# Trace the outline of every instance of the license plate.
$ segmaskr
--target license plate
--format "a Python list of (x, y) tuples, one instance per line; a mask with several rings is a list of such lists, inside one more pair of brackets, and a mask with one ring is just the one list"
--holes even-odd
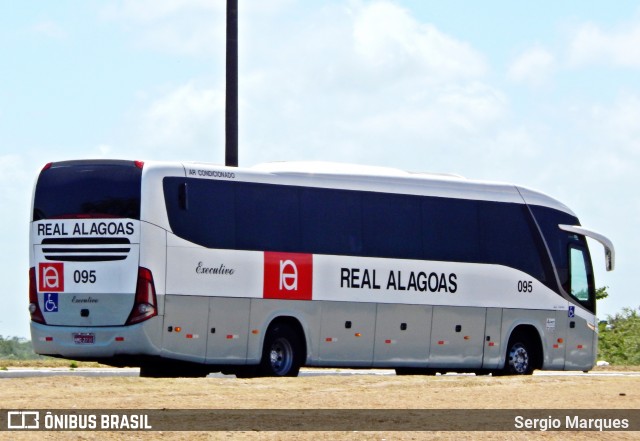
[(95, 340), (95, 334), (91, 333), (76, 333), (78, 334), (73, 334), (74, 343), (77, 344), (94, 344)]

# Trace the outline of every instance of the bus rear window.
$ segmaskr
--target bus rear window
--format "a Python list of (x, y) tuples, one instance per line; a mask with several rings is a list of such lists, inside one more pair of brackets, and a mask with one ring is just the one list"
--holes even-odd
[(132, 161), (67, 161), (55, 163), (41, 172), (36, 185), (33, 210), (33, 221), (45, 219), (94, 218), (125, 218), (140, 219), (141, 169)]

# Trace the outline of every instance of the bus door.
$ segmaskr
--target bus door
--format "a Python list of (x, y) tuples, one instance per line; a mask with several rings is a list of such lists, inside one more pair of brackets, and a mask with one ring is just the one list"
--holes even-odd
[[(565, 369), (572, 370), (588, 370), (593, 366), (597, 353), (596, 340), (594, 336), (596, 328), (595, 318), (593, 314), (570, 302), (566, 314), (567, 323), (565, 345)], [(583, 304), (592, 305), (595, 301), (595, 291), (590, 257), (586, 246), (579, 244), (569, 244), (570, 295)]]
[(502, 308), (486, 308), (485, 337), (483, 343), (484, 347), (482, 365), (482, 369), (496, 369), (499, 367), (501, 357), (504, 351), (500, 344), (502, 332)]

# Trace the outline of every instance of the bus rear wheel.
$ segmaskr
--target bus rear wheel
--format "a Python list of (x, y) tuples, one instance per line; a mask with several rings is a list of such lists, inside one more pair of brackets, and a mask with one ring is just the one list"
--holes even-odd
[(260, 369), (260, 374), (264, 376), (281, 377), (296, 377), (302, 364), (302, 353), (301, 349), (300, 338), (289, 325), (282, 323), (273, 325), (270, 327), (265, 339)]

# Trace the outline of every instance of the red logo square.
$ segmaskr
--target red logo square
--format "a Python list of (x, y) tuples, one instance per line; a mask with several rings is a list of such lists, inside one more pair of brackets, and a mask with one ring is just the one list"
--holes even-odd
[(64, 292), (64, 263), (40, 263), (39, 266), (38, 291), (43, 292)]
[(313, 258), (311, 254), (264, 252), (264, 274), (263, 297), (271, 299), (312, 300), (312, 292)]

